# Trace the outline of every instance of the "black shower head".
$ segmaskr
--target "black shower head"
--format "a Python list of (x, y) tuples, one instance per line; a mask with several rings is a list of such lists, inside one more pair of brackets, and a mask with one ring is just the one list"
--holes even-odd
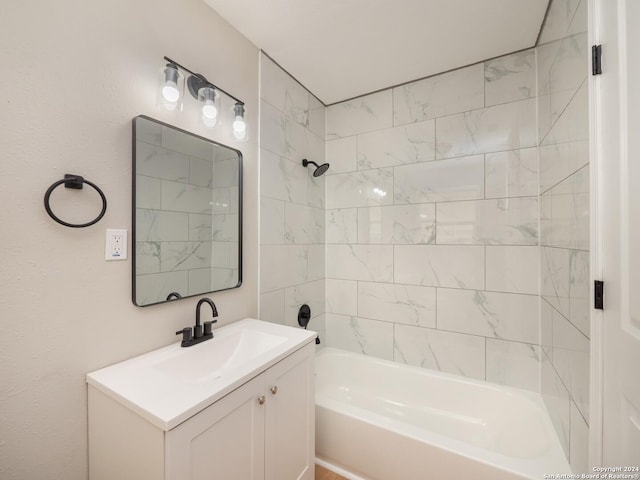
[(314, 177), (318, 177), (322, 175), (329, 169), (330, 165), (329, 163), (325, 163), (319, 166), (316, 162), (307, 160), (308, 159), (304, 159), (302, 160), (302, 164), (305, 168), (306, 167), (310, 164), (314, 164), (316, 168), (313, 174)]

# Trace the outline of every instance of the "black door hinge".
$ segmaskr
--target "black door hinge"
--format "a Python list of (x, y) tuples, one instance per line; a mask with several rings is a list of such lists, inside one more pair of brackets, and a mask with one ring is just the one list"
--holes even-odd
[(602, 45), (592, 45), (592, 75), (597, 75), (602, 74)]
[(597, 309), (603, 310), (604, 283), (603, 281), (595, 280), (594, 285), (594, 308)]

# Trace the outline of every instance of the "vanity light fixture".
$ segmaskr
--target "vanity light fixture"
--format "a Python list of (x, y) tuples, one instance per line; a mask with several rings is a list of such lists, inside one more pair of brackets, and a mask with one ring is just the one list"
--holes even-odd
[[(235, 138), (241, 141), (247, 139), (247, 127), (244, 119), (245, 111), (244, 102), (217, 86), (208, 81), (205, 76), (194, 72), (165, 56), (164, 60), (168, 62), (164, 70), (163, 86), (161, 90), (165, 108), (172, 110), (176, 108), (181, 97), (179, 80), (182, 76), (181, 71), (189, 73), (186, 82), (187, 88), (192, 97), (198, 102), (198, 115), (205, 126), (212, 127), (217, 126), (220, 115), (221, 92), (235, 101), (234, 111), (233, 132)], [(174, 99), (172, 108), (168, 103), (170, 99)]]
[(246, 124), (244, 119), (244, 115), (245, 111), (244, 104), (239, 102), (235, 104), (234, 110), (235, 118), (233, 125), (233, 129), (234, 137), (238, 140), (245, 140), (247, 132), (246, 129)]
[(184, 77), (180, 72), (176, 64), (169, 62), (161, 71), (161, 87), (159, 100), (162, 106), (168, 110), (175, 110), (182, 95), (184, 84)]
[(215, 88), (211, 86), (204, 86), (198, 90), (198, 100), (201, 111), (203, 123), (208, 127), (212, 127), (216, 125), (219, 111), (219, 101), (220, 97)]

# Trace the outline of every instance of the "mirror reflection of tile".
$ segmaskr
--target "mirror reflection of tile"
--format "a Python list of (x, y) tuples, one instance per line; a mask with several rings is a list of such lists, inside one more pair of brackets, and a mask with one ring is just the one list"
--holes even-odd
[(231, 288), (238, 286), (240, 277), (239, 245), (240, 235), (240, 193), (241, 159), (238, 151), (143, 117), (137, 117), (135, 121), (135, 170), (136, 174), (135, 197), (135, 252), (134, 257), (135, 279), (135, 304), (142, 306), (166, 301), (169, 294), (176, 292), (185, 297)]

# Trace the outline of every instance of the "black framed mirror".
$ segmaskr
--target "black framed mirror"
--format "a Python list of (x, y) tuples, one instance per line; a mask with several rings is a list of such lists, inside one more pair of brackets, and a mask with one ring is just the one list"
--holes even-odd
[(132, 299), (134, 304), (141, 307), (238, 287), (242, 281), (242, 156), (240, 151), (142, 115), (133, 119), (132, 266)]

